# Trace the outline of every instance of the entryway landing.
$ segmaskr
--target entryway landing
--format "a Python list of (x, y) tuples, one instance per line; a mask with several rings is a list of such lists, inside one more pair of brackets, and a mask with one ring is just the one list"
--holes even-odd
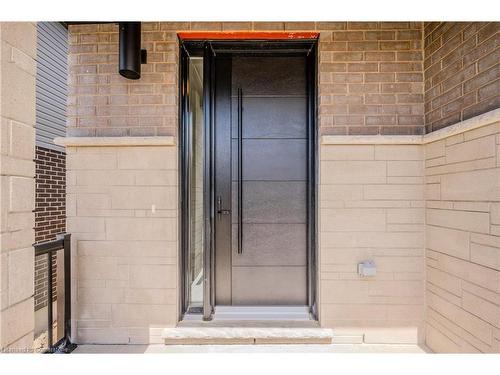
[(243, 327), (187, 327), (167, 328), (163, 330), (162, 337), (166, 345), (237, 345), (270, 344), (331, 344), (333, 337), (333, 330), (315, 327), (311, 328), (293, 327)]

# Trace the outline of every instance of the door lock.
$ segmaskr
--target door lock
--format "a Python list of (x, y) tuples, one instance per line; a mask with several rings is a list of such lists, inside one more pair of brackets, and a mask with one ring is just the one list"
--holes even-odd
[(217, 199), (217, 213), (220, 220), (221, 215), (230, 215), (231, 211), (232, 210), (224, 209), (222, 207), (222, 201), (221, 196), (218, 196)]

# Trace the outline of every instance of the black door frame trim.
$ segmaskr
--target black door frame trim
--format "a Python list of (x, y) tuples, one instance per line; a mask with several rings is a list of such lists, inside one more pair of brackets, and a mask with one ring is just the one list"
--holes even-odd
[[(317, 39), (302, 40), (251, 41), (208, 40), (192, 41), (180, 41), (179, 92), (180, 103), (179, 108), (179, 235), (180, 242), (179, 251), (179, 283), (180, 287), (179, 300), (179, 320), (183, 319), (185, 314), (202, 313), (203, 320), (211, 320), (214, 310), (214, 234), (212, 230), (214, 217), (214, 154), (213, 150), (214, 140), (214, 78), (215, 70), (214, 57), (218, 52), (239, 55), (274, 55), (278, 54), (307, 56), (306, 71), (307, 77), (308, 163), (307, 226), (308, 303), (312, 319), (318, 320), (318, 281), (317, 214), (318, 138), (317, 117), (318, 113), (317, 96)], [(191, 154), (190, 133), (188, 118), (189, 106), (188, 99), (188, 66), (189, 56), (204, 56), (203, 69), (204, 73), (203, 82), (205, 152), (204, 165), (204, 207), (205, 223), (204, 278), (203, 311), (192, 309), (188, 305), (188, 273), (189, 261), (188, 257), (189, 243), (189, 160)]]

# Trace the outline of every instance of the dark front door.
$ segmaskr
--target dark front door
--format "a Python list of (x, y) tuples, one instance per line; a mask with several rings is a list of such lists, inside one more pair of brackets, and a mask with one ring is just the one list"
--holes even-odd
[(308, 141), (306, 56), (244, 56), (219, 54), (215, 57), (214, 120), (214, 182), (215, 216), (214, 220), (215, 304), (248, 306), (263, 305), (308, 305), (307, 233), (308, 227), (307, 193), (308, 189)]

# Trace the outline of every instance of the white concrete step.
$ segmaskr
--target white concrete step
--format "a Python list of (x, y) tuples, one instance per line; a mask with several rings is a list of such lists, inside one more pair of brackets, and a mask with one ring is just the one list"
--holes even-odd
[(333, 330), (321, 328), (285, 328), (263, 327), (178, 327), (176, 328), (164, 328), (162, 336), (166, 345), (226, 345), (231, 344), (235, 345), (248, 344), (332, 344)]

